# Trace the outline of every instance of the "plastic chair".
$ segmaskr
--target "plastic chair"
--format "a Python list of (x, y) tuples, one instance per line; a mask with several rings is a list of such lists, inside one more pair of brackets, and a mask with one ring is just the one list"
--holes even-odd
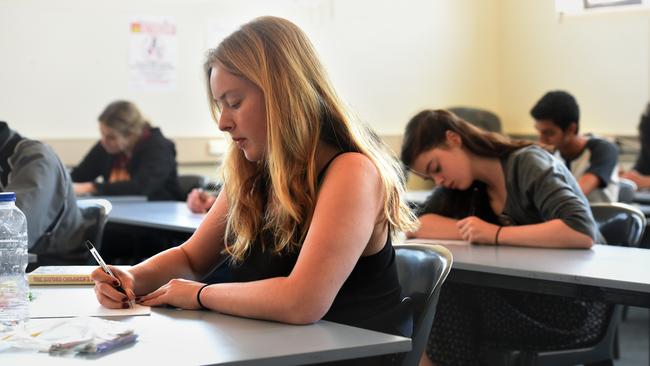
[(638, 188), (635, 182), (628, 179), (619, 177), (619, 192), (618, 201), (624, 203), (634, 203), (635, 192), (636, 192)]
[(96, 265), (83, 243), (86, 239), (92, 241), (95, 246), (98, 250), (101, 248), (103, 233), (109, 214), (112, 208), (111, 203), (105, 199), (86, 199), (82, 200), (77, 200), (77, 205), (80, 209), (84, 224), (84, 232), (80, 239), (82, 242), (78, 243), (79, 248), (74, 254), (70, 254), (66, 259), (54, 258), (47, 256), (37, 255), (33, 253), (29, 253), (27, 272), (31, 272), (34, 269), (44, 265), (82, 265), (87, 264)]
[(102, 243), (104, 229), (107, 222), (109, 213), (112, 209), (112, 205), (107, 199), (85, 199), (83, 200), (78, 200), (77, 204), (81, 211), (83, 217), (87, 224), (86, 230), (84, 236), (84, 240), (90, 240), (98, 251), (100, 250)]
[(489, 111), (481, 109), (468, 107), (453, 107), (448, 109), (448, 110), (464, 120), (478, 127), (491, 132), (501, 133), (502, 130), (500, 118), (495, 114)]
[(610, 245), (637, 247), (639, 246), (646, 224), (646, 220), (645, 216), (637, 207), (623, 203), (593, 203), (591, 206), (592, 213), (601, 233)]
[(188, 194), (195, 188), (203, 188), (208, 180), (206, 176), (203, 175), (193, 174), (178, 175), (179, 187), (184, 201)]
[(402, 297), (410, 298), (414, 318), (412, 340), (412, 350), (403, 356), (401, 366), (413, 366), (418, 365), (421, 356), (426, 346), (434, 318), (441, 287), (450, 272), (453, 260), (450, 252), (444, 247), (437, 245), (411, 244), (395, 244), (396, 260), (399, 281), (402, 289)]
[[(579, 348), (543, 351), (517, 350), (491, 350), (487, 362), (491, 365), (517, 365), (554, 366), (583, 364), (588, 365), (612, 365), (616, 354), (617, 330), (623, 307), (619, 305), (614, 305), (608, 319), (608, 325), (599, 341), (592, 345)], [(643, 234), (646, 222), (645, 216), (636, 207), (621, 203), (596, 203), (591, 205), (591, 209), (596, 222), (602, 234), (611, 245), (629, 246), (633, 247), (638, 246)]]

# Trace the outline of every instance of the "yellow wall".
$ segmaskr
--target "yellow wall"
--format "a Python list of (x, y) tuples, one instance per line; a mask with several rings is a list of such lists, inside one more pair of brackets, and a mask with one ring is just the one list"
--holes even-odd
[[(422, 108), (469, 104), (495, 109), (498, 105), (498, 96), (492, 90), (498, 79), (495, 46), (497, 39), (497, 0), (410, 1), (378, 0), (351, 1), (347, 0), (209, 0), (160, 1), (152, 0), (56, 0), (2, 0), (0, 4), (0, 47), (2, 54), (0, 73), (0, 119), (5, 119), (27, 136), (42, 139), (75, 139), (98, 137), (96, 118), (106, 104), (119, 97), (133, 100), (156, 125), (161, 126), (165, 134), (173, 138), (214, 137), (220, 136), (207, 110), (201, 67), (206, 50), (217, 45), (209, 30), (215, 27), (229, 31), (258, 15), (279, 15), (293, 20), (307, 32), (321, 56), (338, 91), (359, 117), (371, 124), (382, 134), (401, 134), (407, 119)], [(177, 89), (172, 92), (135, 92), (128, 89), (129, 19), (139, 15), (158, 15), (175, 17), (178, 33)]]
[[(468, 105), (492, 110), (501, 116), (506, 133), (534, 133), (528, 111), (540, 96), (550, 89), (566, 89), (576, 96), (583, 111), (582, 130), (605, 134), (635, 135), (639, 115), (650, 95), (650, 10), (567, 17), (559, 21), (552, 0), (416, 0), (401, 2), (390, 0), (249, 0), (241, 1), (219, 0), (117, 0), (108, 2), (97, 0), (4, 0), (0, 2), (0, 50), (0, 117), (27, 136), (50, 141), (69, 163), (98, 136), (96, 118), (106, 103), (118, 98), (132, 99), (163, 132), (180, 143), (179, 157), (188, 162), (204, 162), (211, 159), (207, 154), (207, 140), (222, 138), (209, 116), (200, 68), (206, 48), (216, 45), (208, 29), (215, 26), (228, 29), (262, 14), (285, 16), (300, 25), (312, 39), (340, 95), (361, 119), (371, 124), (383, 136), (400, 136), (408, 119), (421, 109)], [(167, 93), (135, 92), (128, 90), (128, 20), (137, 15), (162, 15), (175, 17), (178, 27), (177, 90)], [(193, 149), (185, 149), (185, 141), (193, 141)]]
[(566, 16), (560, 21), (554, 10), (554, 0), (539, 1), (501, 0), (498, 36), (501, 42), (499, 50), (499, 62), (500, 78), (498, 92), (500, 96), (499, 113), (504, 121), (506, 131), (512, 133), (534, 133), (533, 123), (528, 111), (546, 91), (554, 89), (565, 89), (576, 97), (581, 108), (581, 131), (588, 131), (602, 134), (635, 135), (640, 114), (649, 98), (650, 74), (650, 10), (607, 13), (582, 16)]

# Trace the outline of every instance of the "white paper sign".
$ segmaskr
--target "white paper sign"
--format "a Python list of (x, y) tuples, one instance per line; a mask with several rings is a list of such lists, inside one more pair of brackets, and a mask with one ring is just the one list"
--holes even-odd
[(174, 91), (176, 87), (177, 59), (177, 26), (175, 21), (172, 17), (152, 16), (142, 16), (132, 18), (129, 24), (129, 39), (130, 44), (129, 61), (129, 89), (133, 91), (144, 91), (167, 92)]

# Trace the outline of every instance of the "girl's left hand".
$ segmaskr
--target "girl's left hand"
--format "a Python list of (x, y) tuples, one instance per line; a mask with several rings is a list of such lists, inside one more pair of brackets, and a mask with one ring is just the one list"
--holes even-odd
[(159, 306), (167, 304), (182, 309), (191, 310), (200, 309), (200, 305), (198, 304), (196, 295), (199, 290), (204, 284), (199, 282), (191, 281), (183, 279), (172, 279), (166, 284), (154, 291), (146, 295), (136, 298), (136, 303), (147, 306)]
[(475, 216), (471, 216), (457, 222), (457, 227), (463, 239), (473, 243), (494, 245), (496, 233), (499, 227), (499, 226), (484, 221)]

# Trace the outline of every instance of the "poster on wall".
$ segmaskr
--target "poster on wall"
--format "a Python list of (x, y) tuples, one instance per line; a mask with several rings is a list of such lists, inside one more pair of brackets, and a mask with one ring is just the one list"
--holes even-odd
[(129, 90), (134, 91), (170, 92), (176, 90), (177, 56), (177, 26), (175, 21), (172, 17), (156, 16), (140, 16), (131, 18), (129, 25)]

